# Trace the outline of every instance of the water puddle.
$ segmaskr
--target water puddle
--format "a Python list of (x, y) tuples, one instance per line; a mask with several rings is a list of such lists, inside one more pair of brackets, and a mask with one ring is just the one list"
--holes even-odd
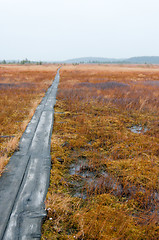
[(132, 132), (138, 134), (144, 133), (148, 131), (148, 128), (147, 127), (143, 127), (138, 125), (134, 125), (136, 126), (131, 126), (133, 127), (129, 128), (131, 131)]
[(70, 183), (71, 183), (72, 187), (72, 196), (81, 198), (85, 199), (91, 195), (94, 194), (100, 194), (104, 192), (111, 191), (113, 194), (118, 195), (122, 193), (122, 186), (105, 171), (94, 171), (92, 165), (91, 167), (86, 159), (80, 159), (70, 165), (69, 173), (73, 178)]
[[(71, 177), (69, 182), (70, 184), (71, 195), (74, 197), (85, 199), (93, 195), (106, 193), (110, 193), (116, 196), (122, 197), (121, 196), (125, 197), (125, 199), (131, 199), (136, 193), (141, 192), (145, 195), (145, 191), (144, 187), (140, 186), (140, 189), (135, 186), (130, 184), (125, 187), (127, 188), (124, 188), (122, 184), (117, 179), (112, 176), (107, 172), (102, 170), (94, 170), (92, 166), (89, 163), (87, 159), (78, 159), (77, 161), (72, 163), (70, 166), (69, 173)], [(159, 199), (159, 195), (157, 192), (153, 192), (149, 199), (149, 206), (150, 204), (152, 210), (150, 211), (155, 211), (156, 209), (156, 203), (158, 203)]]

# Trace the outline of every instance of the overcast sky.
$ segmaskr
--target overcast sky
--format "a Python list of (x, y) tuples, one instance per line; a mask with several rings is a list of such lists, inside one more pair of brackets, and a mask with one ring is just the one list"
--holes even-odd
[(159, 0), (0, 0), (0, 60), (5, 59), (22, 59), (27, 58), (31, 60), (62, 60), (80, 57), (98, 57), (121, 58), (136, 56), (159, 56)]

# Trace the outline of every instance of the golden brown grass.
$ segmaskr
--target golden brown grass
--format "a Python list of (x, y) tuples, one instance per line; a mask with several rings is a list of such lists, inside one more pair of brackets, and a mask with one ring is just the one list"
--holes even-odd
[[(158, 82), (159, 70), (159, 66), (151, 66), (87, 65), (80, 65), (76, 66), (64, 66), (61, 70), (61, 79), (57, 99), (54, 129), (52, 140), (52, 160), (51, 181), (46, 203), (48, 210), (48, 218), (43, 227), (43, 234), (42, 239), (139, 239), (158, 239), (159, 232), (158, 219), (158, 209), (159, 143), (158, 119), (159, 113), (159, 87)], [(134, 126), (138, 129), (138, 133), (132, 132)]]
[(33, 65), (22, 66), (14, 65), (0, 65), (0, 122), (0, 173), (1, 173), (9, 158), (18, 146), (18, 142), (28, 123), (33, 115), (36, 108), (38, 104), (39, 104), (47, 89), (51, 84), (53, 80), (57, 70), (58, 66), (54, 65), (35, 66)]

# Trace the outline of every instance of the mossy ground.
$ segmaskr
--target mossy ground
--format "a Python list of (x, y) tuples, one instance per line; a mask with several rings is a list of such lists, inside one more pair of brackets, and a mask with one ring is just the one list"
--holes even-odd
[[(52, 150), (51, 148), (52, 161), (51, 180), (46, 202), (46, 206), (48, 210), (48, 217), (43, 226), (43, 234), (42, 239), (139, 239), (158, 239), (159, 234), (158, 217), (158, 180), (159, 170), (158, 166), (159, 162), (159, 127), (158, 123), (159, 105), (159, 88), (150, 83), (157, 79), (159, 72), (159, 67), (141, 66), (87, 66), (66, 66), (61, 69), (61, 77), (55, 111), (55, 121), (52, 139)], [(127, 86), (111, 85), (95, 84), (112, 81), (127, 84)], [(140, 126), (141, 132), (135, 133), (131, 131), (133, 126)], [(74, 173), (71, 173), (71, 166), (78, 166)]]

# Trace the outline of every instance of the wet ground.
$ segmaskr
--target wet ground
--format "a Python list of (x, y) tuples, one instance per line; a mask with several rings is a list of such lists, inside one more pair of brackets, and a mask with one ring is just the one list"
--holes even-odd
[(138, 134), (145, 133), (149, 130), (148, 129), (147, 127), (143, 127), (138, 125), (134, 125), (136, 126), (133, 126), (130, 128), (131, 132)]
[[(105, 170), (97, 170), (95, 171), (86, 158), (82, 159), (79, 159), (75, 161), (71, 164), (69, 168), (69, 172), (70, 178), (69, 183), (71, 195), (74, 197), (78, 197), (84, 199), (85, 199), (93, 195), (106, 193), (110, 193), (114, 195), (114, 196), (123, 197), (128, 200), (129, 199), (133, 198), (133, 196), (139, 193), (145, 194), (147, 192), (146, 191), (143, 186), (138, 187), (134, 186), (136, 185), (130, 184), (125, 188), (122, 183), (121, 184), (119, 177), (118, 179), (114, 177), (109, 173)], [(153, 192), (152, 192), (149, 198), (147, 201), (152, 212), (158, 208), (156, 203), (159, 203), (159, 194), (155, 191)]]
[(111, 176), (105, 171), (104, 170), (94, 171), (93, 167), (92, 167), (86, 159), (78, 159), (78, 160), (70, 165), (69, 173), (72, 177), (70, 182), (71, 186), (72, 195), (75, 197), (79, 197), (84, 199), (88, 197), (93, 194), (100, 194), (104, 192), (111, 191), (116, 195), (118, 195), (122, 193), (122, 187), (120, 183)]

